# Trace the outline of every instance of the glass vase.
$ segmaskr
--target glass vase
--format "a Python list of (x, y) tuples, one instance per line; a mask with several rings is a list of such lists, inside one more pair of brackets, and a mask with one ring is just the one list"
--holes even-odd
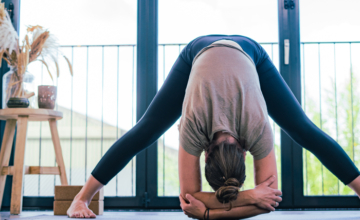
[[(10, 69), (3, 77), (3, 86), (2, 107), (3, 109), (8, 108), (7, 103), (10, 97), (11, 98), (20, 98), (30, 94), (33, 92), (35, 93), (35, 83), (34, 79), (35, 79), (34, 75), (27, 71), (26, 70), (22, 77), (17, 76), (17, 69), (15, 68), (10, 68)], [(27, 99), (29, 99), (29, 108), (35, 108), (35, 96), (36, 95), (33, 95)]]

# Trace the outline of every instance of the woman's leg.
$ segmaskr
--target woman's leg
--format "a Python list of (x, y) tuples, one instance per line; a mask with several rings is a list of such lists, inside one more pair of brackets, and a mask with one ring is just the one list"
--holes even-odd
[(267, 106), (269, 114), (276, 123), (296, 142), (314, 154), (323, 164), (326, 167), (346, 185), (359, 176), (359, 171), (346, 153), (337, 142), (315, 125), (305, 114), (302, 108), (285, 82), (281, 76), (275, 68), (262, 74), (259, 73), (260, 84)]
[(73, 217), (82, 217), (90, 213), (87, 207), (88, 202), (92, 199), (96, 192), (109, 182), (115, 175), (123, 169), (126, 165), (135, 155), (149, 146), (154, 142), (168, 129), (172, 126), (181, 115), (182, 105), (191, 68), (183, 59), (180, 54), (163, 85), (153, 100), (145, 113), (135, 126), (114, 143), (105, 154), (94, 169), (91, 176), (81, 191), (74, 200), (68, 211), (68, 216)]
[(156, 95), (143, 116), (132, 129), (126, 133), (117, 141), (113, 145), (102, 158), (92, 172), (92, 175), (100, 182), (105, 185), (138, 153), (153, 143), (168, 129), (172, 126), (181, 115), (183, 101), (190, 71), (190, 67), (186, 64), (180, 56), (179, 56), (162, 87)]
[(85, 218), (89, 217), (91, 218), (95, 218), (96, 216), (88, 207), (93, 197), (104, 185), (102, 184), (98, 181), (91, 175), (90, 176), (85, 184), (82, 188), (80, 192), (77, 194), (68, 210), (67, 211), (67, 215), (72, 218), (74, 217), (77, 218)]

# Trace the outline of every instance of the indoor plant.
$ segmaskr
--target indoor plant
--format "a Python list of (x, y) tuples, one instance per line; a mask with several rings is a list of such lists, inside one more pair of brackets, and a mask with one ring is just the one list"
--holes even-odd
[[(20, 98), (27, 99), (34, 96), (35, 89), (33, 84), (34, 76), (27, 72), (27, 67), (31, 62), (40, 61), (46, 68), (52, 80), (53, 78), (48, 67), (47, 60), (53, 61), (55, 65), (57, 76), (59, 76), (59, 68), (56, 55), (61, 53), (58, 48), (58, 44), (55, 37), (47, 30), (42, 28), (41, 26), (29, 26), (27, 29), (27, 33), (21, 45), (19, 42), (18, 36), (11, 22), (9, 14), (4, 8), (4, 3), (0, 3), (0, 62), (3, 58), (11, 69), (3, 78), (3, 107), (4, 109), (10, 98)], [(69, 66), (71, 75), (72, 75), (72, 67), (69, 60), (63, 55)]]

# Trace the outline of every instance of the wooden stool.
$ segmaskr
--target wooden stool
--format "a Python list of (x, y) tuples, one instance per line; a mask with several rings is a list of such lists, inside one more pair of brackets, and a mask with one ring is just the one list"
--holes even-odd
[[(6, 124), (1, 148), (0, 159), (0, 209), (4, 192), (6, 176), (9, 175), (13, 175), (11, 201), (10, 214), (20, 214), (22, 210), (22, 200), (23, 178), (24, 174), (43, 174), (60, 175), (61, 185), (68, 185), (59, 137), (57, 128), (56, 121), (62, 118), (62, 112), (52, 110), (44, 109), (14, 108), (0, 109), (0, 120), (6, 120)], [(28, 121), (49, 121), (53, 143), (54, 145), (56, 160), (58, 167), (26, 166), (24, 164), (25, 147)], [(9, 161), (14, 137), (16, 122), (17, 124), (17, 133), (15, 151), (14, 166), (9, 166)]]

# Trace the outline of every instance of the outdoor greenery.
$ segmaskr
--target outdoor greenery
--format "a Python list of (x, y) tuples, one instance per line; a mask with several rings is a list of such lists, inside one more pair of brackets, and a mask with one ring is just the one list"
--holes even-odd
[[(355, 88), (358, 83), (358, 77), (350, 70), (346, 80), (347, 83), (339, 86), (334, 79), (332, 82), (331, 89), (325, 90), (322, 105), (326, 105), (326, 111), (320, 113), (320, 109), (317, 106), (311, 95), (307, 94), (305, 102), (306, 102), (306, 112), (312, 121), (325, 132), (337, 141), (350, 157), (351, 159), (356, 160), (356, 155), (359, 155), (359, 150), (357, 146), (359, 145), (359, 127), (357, 125), (359, 121), (360, 105), (360, 97)], [(352, 195), (353, 191), (342, 183), (329, 171), (324, 167), (322, 165), (318, 159), (308, 151), (304, 150), (304, 195)]]

